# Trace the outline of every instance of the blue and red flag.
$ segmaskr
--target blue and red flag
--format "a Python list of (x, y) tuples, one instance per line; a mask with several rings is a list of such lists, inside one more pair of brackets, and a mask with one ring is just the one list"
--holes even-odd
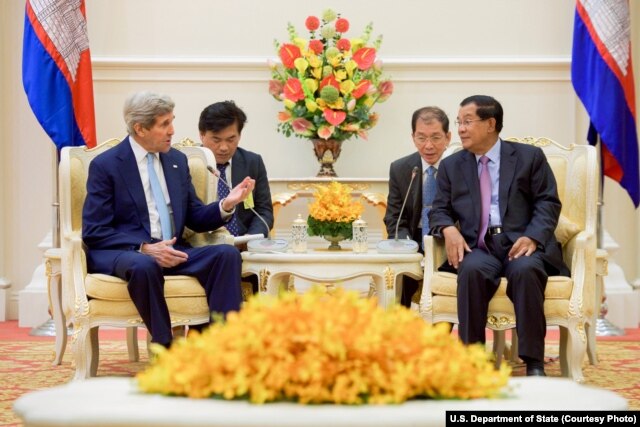
[(603, 173), (619, 183), (628, 193), (637, 209), (640, 202), (640, 185), (634, 85), (631, 50), (629, 5), (628, 0), (577, 0), (575, 17), (571, 71), (573, 85), (578, 96), (584, 105), (590, 118), (590, 127), (587, 138), (591, 144), (596, 144), (599, 135), (601, 146)]
[(22, 73), (23, 84), (30, 105), (38, 121), (57, 147), (86, 145), (92, 147), (96, 145), (96, 138), (92, 72), (84, 0), (27, 0), (25, 13)]

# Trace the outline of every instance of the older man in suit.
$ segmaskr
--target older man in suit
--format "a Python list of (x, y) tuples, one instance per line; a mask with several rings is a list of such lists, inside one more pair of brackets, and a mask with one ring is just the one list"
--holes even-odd
[[(422, 248), (423, 235), (429, 231), (428, 214), (431, 207), (431, 200), (435, 193), (435, 179), (441, 157), (450, 142), (449, 120), (445, 112), (437, 107), (430, 106), (418, 109), (413, 113), (411, 121), (412, 132), (411, 136), (417, 151), (395, 161), (390, 165), (387, 207), (384, 219), (388, 235), (394, 237), (397, 229), (398, 239), (411, 239), (419, 243)], [(403, 277), (401, 304), (410, 307), (412, 297), (418, 288), (418, 281), (409, 277)], [(401, 217), (400, 211), (406, 196), (407, 200)], [(421, 171), (420, 176), (414, 177), (414, 170)]]
[(240, 308), (241, 298), (240, 279), (241, 259), (237, 248), (226, 245), (192, 248), (182, 237), (185, 226), (195, 231), (206, 231), (218, 228), (231, 218), (236, 205), (244, 200), (254, 188), (254, 180), (247, 177), (231, 190), (224, 200), (206, 205), (197, 198), (192, 183), (186, 156), (171, 147), (171, 140), (174, 133), (174, 103), (169, 97), (149, 92), (132, 94), (125, 102), (124, 115), (129, 135), (115, 147), (96, 157), (90, 164), (86, 198), (83, 211), (83, 240), (87, 247), (87, 263), (89, 272), (113, 275), (127, 281), (129, 293), (155, 343), (168, 347), (173, 339), (168, 308), (164, 296), (164, 275), (187, 275), (196, 277), (205, 290), (210, 310), (224, 314)]
[(430, 215), (431, 234), (444, 237), (447, 257), (444, 268), (452, 268), (458, 275), (458, 301), (459, 335), (464, 343), (485, 342), (485, 329), (489, 301), (497, 290), (502, 275), (508, 279), (507, 295), (514, 304), (519, 345), (519, 357), (525, 361), (529, 376), (544, 376), (544, 342), (546, 324), (543, 307), (545, 289), (548, 275), (569, 275), (568, 270), (562, 259), (561, 248), (554, 235), (561, 208), (554, 176), (543, 152), (539, 148), (503, 140), (499, 136), (503, 123), (503, 110), (499, 102), (490, 96), (476, 95), (464, 99), (461, 103), (456, 123), (464, 150), (449, 156), (441, 162), (437, 182), (438, 189)]

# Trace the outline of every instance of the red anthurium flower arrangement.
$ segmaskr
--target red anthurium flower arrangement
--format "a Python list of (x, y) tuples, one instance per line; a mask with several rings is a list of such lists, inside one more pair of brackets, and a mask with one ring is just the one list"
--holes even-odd
[(308, 16), (304, 24), (309, 33), (309, 38), (299, 37), (292, 23), (288, 25), (289, 43), (274, 42), (281, 63), (271, 63), (272, 79), (269, 83), (269, 93), (276, 99), (283, 102), (284, 110), (278, 113), (278, 131), (288, 136), (293, 135), (304, 138), (334, 139), (344, 141), (354, 136), (366, 139), (368, 130), (377, 123), (378, 115), (371, 111), (374, 104), (385, 101), (393, 92), (393, 83), (382, 76), (381, 61), (376, 57), (382, 40), (380, 36), (373, 42), (369, 43), (373, 25), (368, 25), (361, 37), (349, 38), (346, 34), (350, 28), (350, 21), (329, 9), (324, 12), (321, 17)]

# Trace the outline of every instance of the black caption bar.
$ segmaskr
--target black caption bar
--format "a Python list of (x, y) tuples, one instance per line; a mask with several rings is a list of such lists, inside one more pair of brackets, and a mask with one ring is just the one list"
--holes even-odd
[(640, 411), (446, 411), (446, 427), (471, 425), (487, 427), (513, 425), (524, 426), (558, 426), (562, 425), (586, 427), (593, 426), (633, 426), (638, 425)]

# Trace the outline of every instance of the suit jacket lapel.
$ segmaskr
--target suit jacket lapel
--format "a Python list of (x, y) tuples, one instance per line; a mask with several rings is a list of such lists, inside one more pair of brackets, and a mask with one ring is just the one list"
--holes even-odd
[(139, 216), (147, 233), (151, 234), (150, 227), (150, 222), (148, 209), (146, 203), (146, 198), (137, 163), (129, 142), (129, 137), (126, 137), (122, 142), (115, 147), (119, 152), (117, 157), (121, 163), (119, 170), (125, 183), (127, 183), (126, 187), (137, 208)]
[(477, 219), (477, 223), (479, 228), (481, 213), (481, 206), (480, 187), (478, 175), (478, 167), (474, 153), (469, 152), (465, 152), (461, 159), (459, 167), (461, 168), (465, 182), (469, 190), (472, 201), (472, 205), (474, 208), (474, 215)]
[(247, 168), (245, 159), (241, 152), (239, 148), (236, 151), (236, 152), (232, 158), (231, 173), (231, 182), (228, 184), (231, 188), (242, 180), (246, 176), (246, 172)]
[(160, 159), (162, 164), (163, 170), (173, 212), (174, 234), (179, 231), (184, 223), (183, 210), (180, 208), (181, 204), (181, 197), (182, 191), (180, 183), (182, 182), (180, 175), (183, 173), (174, 158), (172, 151), (167, 152), (169, 153), (160, 153)]
[(499, 203), (500, 215), (504, 220), (507, 208), (509, 191), (512, 183), (516, 168), (517, 158), (515, 155), (515, 151), (511, 145), (501, 139), (500, 171), (499, 186)]
[(406, 189), (411, 191), (411, 193), (408, 197), (411, 202), (411, 206), (406, 207), (405, 209), (410, 208), (412, 209), (412, 213), (411, 217), (412, 219), (410, 226), (412, 230), (415, 230), (420, 220), (422, 213), (422, 163), (419, 153), (415, 153), (415, 155), (410, 159), (409, 168), (407, 179), (407, 186), (410, 184), (411, 176), (414, 167), (418, 167), (418, 172), (415, 177), (411, 189)]

